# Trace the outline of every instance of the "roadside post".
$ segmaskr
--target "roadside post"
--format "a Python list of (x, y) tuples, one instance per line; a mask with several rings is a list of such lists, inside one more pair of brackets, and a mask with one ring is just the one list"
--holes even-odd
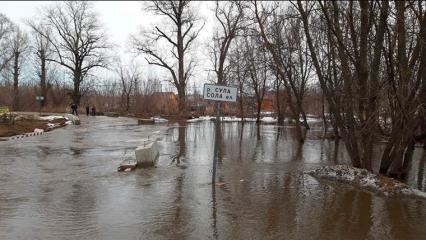
[(39, 112), (41, 115), (41, 110), (43, 99), (44, 101), (44, 96), (36, 96), (36, 101), (39, 102)]
[(222, 101), (229, 102), (236, 102), (237, 94), (237, 87), (232, 87), (219, 85), (209, 84), (204, 84), (203, 97), (206, 100), (211, 100), (215, 101), (215, 109), (216, 115), (215, 128), (214, 149), (213, 157), (212, 180), (212, 184), (215, 184), (216, 175), (217, 157), (217, 148), (218, 142), (220, 135), (219, 133), (221, 112), (220, 111)]

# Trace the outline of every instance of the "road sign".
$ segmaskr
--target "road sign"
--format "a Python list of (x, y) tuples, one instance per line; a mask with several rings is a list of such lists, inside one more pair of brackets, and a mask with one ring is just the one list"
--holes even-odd
[(220, 105), (221, 101), (232, 102), (236, 102), (237, 98), (237, 87), (231, 87), (218, 85), (208, 84), (204, 84), (203, 98), (207, 100), (213, 100), (217, 102), (215, 104), (216, 112), (215, 135), (213, 159), (212, 180), (212, 184), (214, 188), (215, 184), (216, 173), (217, 159), (217, 150), (218, 140), (220, 136), (219, 132), (220, 130)]
[(237, 88), (235, 87), (231, 87), (218, 85), (208, 84), (204, 84), (204, 91), (203, 98), (207, 100), (222, 101), (232, 102), (236, 102), (237, 98)]

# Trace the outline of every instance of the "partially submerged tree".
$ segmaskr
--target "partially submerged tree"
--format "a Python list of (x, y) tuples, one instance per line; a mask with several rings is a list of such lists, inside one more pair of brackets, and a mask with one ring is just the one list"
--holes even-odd
[(99, 67), (106, 67), (107, 63), (105, 56), (105, 50), (109, 47), (106, 41), (107, 40), (97, 15), (94, 13), (92, 3), (84, 1), (65, 1), (67, 2), (57, 3), (52, 7), (44, 9), (43, 14), (43, 18), (41, 24), (51, 29), (50, 35), (39, 25), (31, 24), (32, 29), (49, 41), (52, 46), (54, 54), (46, 58), (47, 61), (54, 62), (66, 68), (72, 76), (73, 84), (72, 98), (73, 102), (79, 104), (81, 96), (80, 86), (92, 69)]
[[(199, 20), (195, 12), (191, 5), (190, 1), (179, 0), (181, 1), (153, 1), (147, 9), (154, 13), (163, 17), (168, 21), (168, 25), (162, 27), (156, 26), (153, 32), (149, 33), (142, 37), (133, 39), (137, 51), (146, 55), (146, 59), (149, 64), (159, 66), (163, 68), (169, 72), (171, 76), (171, 81), (178, 91), (179, 105), (180, 114), (186, 115), (186, 93), (188, 80), (194, 67), (194, 62), (189, 58), (189, 54), (192, 44), (199, 34), (204, 25), (197, 27)], [(169, 45), (170, 49), (169, 55), (162, 53), (157, 45), (162, 39), (165, 44)]]
[(249, 78), (248, 85), (252, 88), (256, 102), (256, 123), (260, 124), (260, 119), (262, 106), (267, 86), (267, 81), (271, 75), (271, 67), (268, 60), (269, 56), (265, 49), (260, 45), (260, 39), (256, 36), (249, 36), (245, 38), (244, 51), (245, 65), (246, 63)]
[(271, 64), (278, 79), (282, 81), (286, 90), (287, 98), (287, 102), (292, 114), (293, 119), (296, 127), (296, 134), (299, 141), (304, 141), (304, 134), (299, 120), (302, 116), (305, 129), (309, 129), (306, 118), (306, 115), (303, 109), (303, 99), (307, 86), (307, 82), (309, 77), (310, 65), (310, 60), (303, 43), (300, 21), (294, 19), (292, 9), (287, 9), (288, 13), (279, 12), (279, 5), (272, 6), (267, 8), (262, 4), (254, 2), (253, 7), (254, 9), (255, 21), (258, 27), (257, 30), (262, 41), (262, 45), (268, 50), (271, 55)]
[[(332, 118), (332, 122), (338, 129), (354, 166), (373, 170), (374, 165), (379, 165), (381, 173), (396, 177), (403, 177), (410, 164), (415, 140), (421, 138), (417, 134), (424, 119), (426, 80), (425, 74), (426, 44), (426, 12), (422, 3), (398, 1), (390, 5), (388, 1), (355, 1), (346, 3), (321, 1), (314, 3), (298, 1), (296, 5), (303, 23), (306, 40), (319, 82), (326, 98)], [(326, 48), (318, 47), (319, 38), (315, 38), (313, 22), (320, 23), (321, 37), (331, 45)], [(376, 142), (382, 138), (386, 139), (386, 145), (380, 157), (372, 153)], [(381, 159), (375, 163), (374, 158)], [(340, 84), (336, 79), (342, 79)]]
[[(326, 97), (336, 125), (342, 137), (354, 166), (372, 170), (372, 147), (377, 138), (377, 131), (375, 131), (377, 124), (377, 112), (375, 99), (378, 92), (378, 72), (380, 68), (380, 57), (382, 53), (385, 27), (388, 8), (387, 2), (382, 3), (379, 14), (373, 15), (371, 13), (373, 2), (359, 1), (360, 10), (355, 21), (353, 3), (342, 5), (334, 2), (325, 3), (319, 2), (321, 13), (325, 20), (325, 28), (331, 31), (328, 35), (332, 51), (337, 51), (332, 53), (332, 57), (336, 59), (340, 66), (338, 70), (343, 81), (344, 97), (340, 105), (336, 100), (339, 92), (330, 81), (325, 78), (326, 75), (321, 67), (310, 31), (307, 8), (307, 4), (303, 5), (299, 0), (297, 6), (301, 16), (310, 52), (321, 87)], [(342, 13), (349, 20), (346, 26), (341, 21)], [(374, 30), (375, 36), (372, 41), (368, 41), (368, 37)], [(353, 31), (350, 38), (343, 34), (346, 31)], [(369, 61), (372, 66), (370, 71), (366, 68)], [(378, 23), (373, 28), (370, 24), (374, 22)], [(369, 98), (370, 106), (366, 106)], [(367, 54), (371, 49), (372, 55)]]
[(244, 56), (244, 45), (243, 38), (240, 38), (235, 41), (235, 44), (231, 47), (230, 51), (229, 62), (229, 82), (227, 83), (237, 86), (239, 98), (238, 96), (239, 113), (243, 123), (244, 123), (245, 111), (244, 113), (245, 106), (247, 103), (243, 101), (247, 96), (248, 68)]

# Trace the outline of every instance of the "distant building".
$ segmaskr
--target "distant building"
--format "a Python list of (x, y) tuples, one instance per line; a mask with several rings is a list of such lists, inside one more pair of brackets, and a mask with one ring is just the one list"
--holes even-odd
[(264, 95), (263, 100), (261, 104), (261, 111), (266, 112), (271, 112), (275, 111), (274, 104), (276, 96), (276, 92), (274, 91), (266, 91)]

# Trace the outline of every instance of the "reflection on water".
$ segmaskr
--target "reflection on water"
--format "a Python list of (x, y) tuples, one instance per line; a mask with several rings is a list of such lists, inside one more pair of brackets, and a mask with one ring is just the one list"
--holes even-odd
[[(425, 239), (426, 201), (420, 200), (383, 198), (348, 186), (335, 183), (321, 183), (300, 172), (325, 165), (349, 163), (343, 144), (333, 141), (324, 141), (308, 137), (304, 145), (294, 140), (294, 129), (268, 125), (258, 127), (254, 124), (225, 123), (221, 125), (221, 137), (218, 148), (218, 181), (224, 185), (214, 187), (210, 184), (213, 152), (214, 123), (209, 121), (197, 123), (171, 125), (137, 126), (132, 119), (121, 118), (94, 117), (82, 119), (82, 126), (70, 126), (39, 137), (30, 138), (17, 142), (0, 142), (0, 239), (240, 239)], [(157, 129), (164, 133), (159, 141), (161, 152), (157, 168), (141, 169), (128, 173), (117, 173), (116, 168), (122, 158)], [(409, 184), (424, 190), (425, 186), (425, 157), (422, 149), (418, 148), (407, 179)]]

